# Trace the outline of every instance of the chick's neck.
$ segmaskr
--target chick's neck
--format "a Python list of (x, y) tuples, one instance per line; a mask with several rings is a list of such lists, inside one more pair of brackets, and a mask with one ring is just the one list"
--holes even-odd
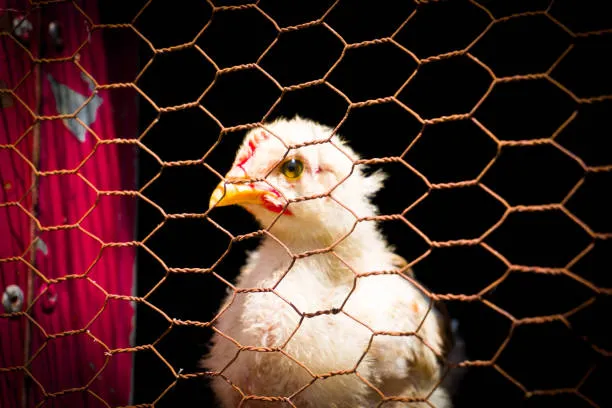
[[(304, 230), (289, 232), (272, 227), (270, 231), (275, 238), (267, 238), (267, 249), (273, 251), (282, 251), (284, 256), (288, 256), (286, 249), (299, 258), (310, 256), (313, 261), (324, 263), (326, 267), (319, 269), (325, 272), (332, 281), (353, 281), (356, 272), (366, 272), (371, 267), (372, 259), (385, 259), (390, 256), (386, 241), (378, 229), (377, 224), (371, 221), (363, 221), (356, 224), (354, 228), (347, 226), (345, 230), (316, 229)], [(379, 269), (382, 265), (376, 265)]]

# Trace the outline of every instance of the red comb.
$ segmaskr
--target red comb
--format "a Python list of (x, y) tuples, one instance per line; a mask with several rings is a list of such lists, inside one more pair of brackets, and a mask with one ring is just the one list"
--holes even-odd
[(270, 137), (266, 132), (262, 131), (259, 133), (257, 133), (250, 138), (249, 139), (246, 144), (241, 150), (239, 154), (236, 159), (236, 166), (241, 167), (253, 156), (258, 145), (263, 141), (268, 139)]

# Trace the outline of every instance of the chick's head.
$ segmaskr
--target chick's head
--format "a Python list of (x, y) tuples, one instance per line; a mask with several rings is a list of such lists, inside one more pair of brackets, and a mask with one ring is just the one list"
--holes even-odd
[(230, 170), (211, 196), (210, 207), (238, 204), (253, 214), (264, 228), (273, 224), (276, 230), (318, 234), (322, 230), (348, 231), (359, 217), (374, 215), (376, 211), (369, 198), (381, 187), (384, 176), (379, 171), (367, 176), (360, 165), (355, 165), (358, 155), (337, 135), (332, 135), (334, 129), (297, 116), (292, 119), (280, 119), (251, 130), (247, 133)]

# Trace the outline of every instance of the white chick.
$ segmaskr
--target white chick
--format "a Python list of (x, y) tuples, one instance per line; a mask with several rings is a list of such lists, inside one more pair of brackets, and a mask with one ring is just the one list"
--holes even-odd
[(248, 210), (269, 233), (248, 259), (237, 280), (237, 289), (258, 289), (257, 293), (239, 291), (228, 296), (214, 325), (216, 329), (209, 354), (202, 360), (202, 367), (221, 374), (212, 378), (212, 388), (223, 407), (251, 406), (342, 407), (373, 407), (390, 397), (383, 407), (451, 407), (450, 396), (441, 384), (445, 370), (444, 362), (451, 345), (449, 326), (427, 297), (407, 278), (409, 271), (399, 274), (398, 263), (406, 265), (387, 243), (373, 220), (363, 219), (375, 216), (378, 211), (369, 199), (381, 187), (384, 176), (380, 171), (368, 176), (353, 162), (359, 157), (336, 135), (330, 138), (333, 129), (299, 117), (280, 119), (248, 132), (231, 169), (212, 194), (209, 207), (237, 204)]

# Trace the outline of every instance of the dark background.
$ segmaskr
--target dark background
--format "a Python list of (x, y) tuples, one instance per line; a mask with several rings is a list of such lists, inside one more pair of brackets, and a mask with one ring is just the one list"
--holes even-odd
[[(458, 323), (470, 360), (491, 360), (508, 338), (495, 363), (529, 390), (576, 387), (590, 369), (595, 368), (579, 390), (598, 406), (611, 406), (609, 394), (601, 385), (612, 373), (602, 350), (610, 350), (609, 323), (610, 297), (599, 293), (597, 287), (610, 288), (611, 241), (595, 239), (560, 210), (514, 213), (483, 241), (515, 264), (564, 267), (591, 243), (595, 247), (569, 269), (588, 286), (564, 274), (509, 273), (501, 283), (481, 296), (517, 318), (567, 313), (591, 300), (587, 307), (566, 316), (572, 330), (560, 321), (512, 327), (509, 319), (481, 302), (447, 301), (446, 306)], [(505, 146), (481, 181), (512, 205), (561, 203), (581, 179), (585, 181), (565, 206), (596, 232), (612, 232), (611, 203), (605, 195), (612, 185), (612, 172), (587, 173), (563, 148), (580, 157), (589, 167), (612, 164), (610, 137), (611, 102), (579, 103), (546, 78), (498, 84), (474, 116), (500, 140), (526, 140), (550, 137), (576, 111), (578, 116), (556, 136), (557, 145)], [(334, 127), (348, 114), (339, 131), (364, 158), (399, 156), (410, 146), (403, 158), (434, 183), (475, 179), (498, 153), (499, 145), (471, 121), (455, 121), (423, 127), (410, 113), (394, 102), (350, 109), (347, 101), (324, 84), (283, 93), (259, 70), (250, 69), (220, 75), (200, 103), (226, 126), (261, 121), (280, 96), (280, 101), (265, 119), (298, 114)], [(526, 15), (498, 23), (471, 48), (471, 53), (490, 67), (497, 77), (545, 72), (573, 42), (576, 46), (550, 74), (580, 98), (612, 94), (611, 34), (574, 38), (544, 15)], [(354, 2), (343, 0), (324, 19), (348, 43), (390, 36), (415, 9), (416, 13), (394, 38), (421, 59), (467, 47), (489, 25), (489, 15), (468, 1), (451, 0), (419, 5), (406, 1)], [(255, 62), (277, 35), (274, 25), (256, 9), (213, 11), (205, 1), (153, 1), (133, 25), (159, 49), (191, 41), (211, 17), (212, 21), (196, 42), (221, 68)], [(139, 238), (170, 267), (206, 268), (225, 255), (215, 272), (231, 281), (245, 260), (244, 250), (256, 247), (256, 239), (230, 244), (230, 238), (206, 219), (165, 219), (155, 207), (142, 200), (139, 207)], [(244, 132), (221, 133), (217, 124), (198, 106), (159, 114), (144, 98), (140, 98), (142, 142), (164, 162), (205, 158), (205, 162), (223, 174), (228, 170)], [(484, 95), (492, 80), (487, 71), (464, 55), (423, 65), (397, 98), (426, 119), (470, 111)], [(478, 186), (434, 191), (404, 216), (434, 241), (477, 238), (500, 219), (506, 207)], [(211, 274), (170, 273), (150, 254), (139, 248), (137, 293), (172, 318), (205, 322), (213, 318), (227, 287)], [(414, 59), (392, 43), (349, 50), (327, 79), (354, 102), (393, 95), (418, 67)], [(193, 47), (154, 56), (144, 41), (138, 40), (142, 68), (152, 58), (152, 63), (136, 83), (160, 108), (196, 101), (216, 77), (214, 66)], [(343, 42), (326, 27), (320, 25), (281, 34), (278, 42), (258, 64), (285, 87), (321, 78), (341, 56)], [(481, 246), (456, 246), (436, 249), (414, 267), (416, 275), (432, 292), (443, 294), (476, 294), (507, 273), (507, 266)], [(140, 148), (139, 182), (144, 194), (168, 213), (205, 213), (209, 197), (219, 179), (203, 165), (164, 167), (146, 151)], [(526, 397), (524, 392), (492, 367), (471, 367), (456, 394), (456, 407), (483, 406), (508, 407), (527, 406), (586, 407), (591, 405), (574, 393)], [(138, 304), (136, 344), (152, 344), (174, 369), (194, 374), (212, 331), (206, 328), (176, 326), (166, 333), (170, 323), (152, 308)], [(383, 214), (399, 214), (427, 191), (427, 185), (406, 166), (397, 163), (380, 166), (391, 176), (375, 201)], [(165, 364), (151, 351), (136, 353), (134, 404), (153, 402), (175, 380)], [(600, 6), (604, 1), (556, 1), (549, 13), (576, 33), (612, 27), (610, 16)], [(258, 5), (282, 27), (318, 19), (333, 1), (262, 1)], [(213, 400), (204, 378), (180, 380), (155, 406), (214, 406)], [(430, 246), (404, 223), (395, 220), (381, 226), (399, 254), (411, 261), (427, 251)], [(209, 217), (235, 235), (259, 229), (247, 213), (237, 208), (215, 209)], [(550, 1), (479, 1), (497, 18), (529, 10), (545, 10)], [(103, 22), (130, 22), (145, 1), (103, 2)], [(215, 0), (216, 5), (249, 3)], [(423, 137), (410, 145), (422, 129)]]

